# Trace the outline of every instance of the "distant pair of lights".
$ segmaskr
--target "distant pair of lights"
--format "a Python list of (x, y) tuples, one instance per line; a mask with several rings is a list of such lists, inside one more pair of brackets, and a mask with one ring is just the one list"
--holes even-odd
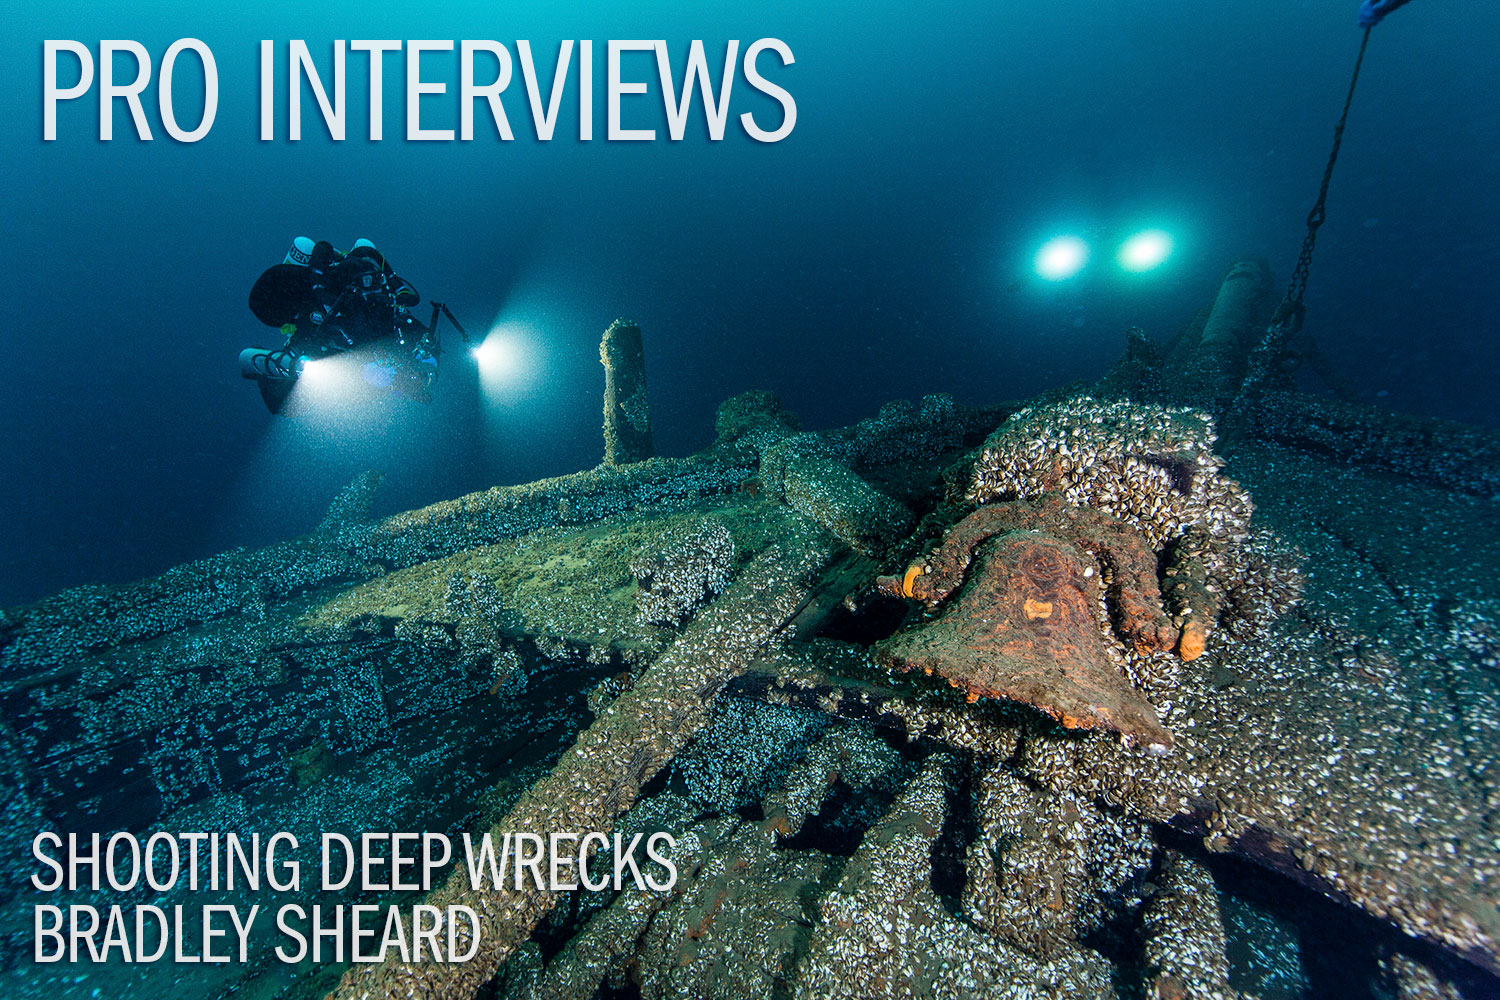
[[(1046, 242), (1037, 253), (1034, 264), (1036, 273), (1042, 278), (1053, 281), (1065, 280), (1078, 274), (1087, 263), (1090, 255), (1090, 246), (1082, 238), (1072, 235), (1062, 235)], [(1136, 233), (1122, 244), (1116, 254), (1116, 261), (1123, 270), (1136, 273), (1152, 270), (1164, 262), (1173, 249), (1173, 238), (1163, 230), (1152, 229)]]

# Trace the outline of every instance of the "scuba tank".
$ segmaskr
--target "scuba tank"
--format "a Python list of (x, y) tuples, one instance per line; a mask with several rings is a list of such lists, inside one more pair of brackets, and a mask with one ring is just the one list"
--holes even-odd
[(294, 239), (282, 263), (308, 266), (315, 244), (313, 240), (304, 236), (300, 236)]

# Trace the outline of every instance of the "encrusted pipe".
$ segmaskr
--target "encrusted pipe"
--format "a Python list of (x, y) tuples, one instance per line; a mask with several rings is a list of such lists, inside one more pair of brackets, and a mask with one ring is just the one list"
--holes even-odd
[(604, 333), (600, 347), (601, 361), (605, 370), (604, 421), (603, 428), (605, 447), (604, 465), (616, 465), (639, 461), (651, 457), (654, 453), (651, 430), (642, 335), (639, 325), (622, 318), (613, 322)]
[(1188, 397), (1207, 401), (1228, 399), (1238, 387), (1243, 376), (1248, 354), (1256, 342), (1255, 334), (1264, 329), (1269, 317), (1271, 300), (1273, 296), (1271, 272), (1265, 262), (1259, 259), (1245, 259), (1232, 265), (1224, 279), (1198, 341), (1187, 362)]
[(1143, 914), (1148, 997), (1227, 997), (1233, 995), (1228, 979), (1229, 965), (1225, 952), (1226, 942), (1214, 880), (1206, 868), (1177, 851), (1167, 851), (1156, 880), (1157, 888)]

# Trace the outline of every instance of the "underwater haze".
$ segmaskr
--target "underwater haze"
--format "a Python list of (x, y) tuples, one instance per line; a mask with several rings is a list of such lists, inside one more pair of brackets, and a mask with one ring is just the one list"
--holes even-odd
[[(137, 578), (231, 546), (255, 546), (310, 530), (336, 492), (366, 468), (385, 470), (382, 511), (593, 466), (601, 459), (599, 334), (620, 315), (642, 325), (658, 452), (682, 455), (710, 443), (716, 404), (746, 389), (773, 389), (811, 428), (852, 423), (888, 400), (944, 391), (966, 405), (1015, 399), (1104, 371), (1134, 325), (1163, 340), (1190, 322), (1237, 256), (1264, 255), (1284, 282), (1297, 254), (1359, 43), (1354, 0), (1270, 0), (1247, 4), (1002, 1), (988, 3), (760, 4), (737, 12), (706, 4), (259, 4), (251, 11), (192, 4), (28, 5), (8, 11), (3, 65), (6, 198), (1, 206), (12, 314), (4, 334), (9, 375), (0, 402), (0, 606), (22, 603), (67, 586)], [(1307, 328), (1361, 397), (1409, 412), (1496, 425), (1500, 174), (1500, 8), (1483, 0), (1417, 0), (1374, 31), (1311, 275)], [(250, 285), (301, 234), (345, 247), (369, 237), (425, 297), (445, 301), (473, 332), (499, 331), (514, 352), (508, 370), (483, 383), (465, 351), (447, 353), (432, 405), (306, 406), (272, 417), (235, 364), (241, 347), (275, 342), (245, 304)], [(547, 82), (561, 39), (595, 39), (595, 139), (577, 141), (576, 79), (571, 79), (553, 141), (536, 141), (517, 73), (504, 98), (515, 141), (405, 142), (402, 61), (386, 59), (384, 141), (368, 141), (362, 55), (351, 53), (347, 140), (331, 142), (307, 97), (302, 142), (257, 140), (257, 45), (302, 37), (325, 73), (334, 39), (531, 39)], [(757, 143), (734, 126), (710, 142), (698, 105), (683, 142), (604, 140), (604, 40), (666, 38), (679, 76), (690, 40), (703, 38), (713, 67), (727, 39), (781, 38), (796, 62), (761, 68), (797, 100), (796, 129), (783, 142)], [(62, 107), (57, 142), (41, 140), (42, 39), (137, 38), (157, 57), (174, 38), (200, 37), (217, 57), (221, 103), (212, 132), (198, 144), (138, 140), (120, 106), (112, 142), (100, 142), (94, 97)], [(1086, 238), (1094, 256), (1074, 279), (1047, 283), (1031, 267), (1039, 246), (1066, 232)], [(1123, 238), (1148, 227), (1171, 233), (1175, 252), (1157, 269), (1127, 275), (1111, 259)], [(424, 105), (424, 126), (453, 125), (456, 54), (423, 60), (451, 92)], [(658, 97), (628, 98), (628, 126), (666, 128)], [(774, 103), (740, 91), (730, 108), (776, 119)], [(180, 105), (188, 109), (194, 72), (182, 69)], [(647, 55), (630, 72), (653, 79)]]

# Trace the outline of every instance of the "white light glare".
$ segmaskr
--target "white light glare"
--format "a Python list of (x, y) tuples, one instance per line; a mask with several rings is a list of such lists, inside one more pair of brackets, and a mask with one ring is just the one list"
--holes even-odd
[(1077, 236), (1065, 235), (1053, 238), (1043, 245), (1036, 255), (1034, 265), (1036, 273), (1046, 280), (1057, 281), (1073, 277), (1083, 268), (1088, 258), (1089, 250), (1087, 243)]
[(1173, 240), (1169, 234), (1159, 229), (1152, 229), (1135, 234), (1122, 245), (1118, 253), (1118, 262), (1123, 269), (1133, 272), (1142, 272), (1154, 269), (1164, 262), (1173, 249)]
[(489, 378), (510, 374), (516, 368), (517, 354), (515, 344), (511, 338), (497, 332), (491, 332), (483, 342), (471, 349), (471, 354), (475, 359), (482, 376)]
[(330, 386), (336, 379), (338, 374), (336, 365), (331, 358), (303, 358), (298, 369), (298, 380), (300, 384), (316, 388)]
[(362, 367), (358, 358), (346, 354), (304, 359), (301, 364), (296, 385), (291, 398), (298, 413), (317, 413), (323, 419), (336, 411), (354, 405), (363, 397), (367, 387), (361, 373)]

